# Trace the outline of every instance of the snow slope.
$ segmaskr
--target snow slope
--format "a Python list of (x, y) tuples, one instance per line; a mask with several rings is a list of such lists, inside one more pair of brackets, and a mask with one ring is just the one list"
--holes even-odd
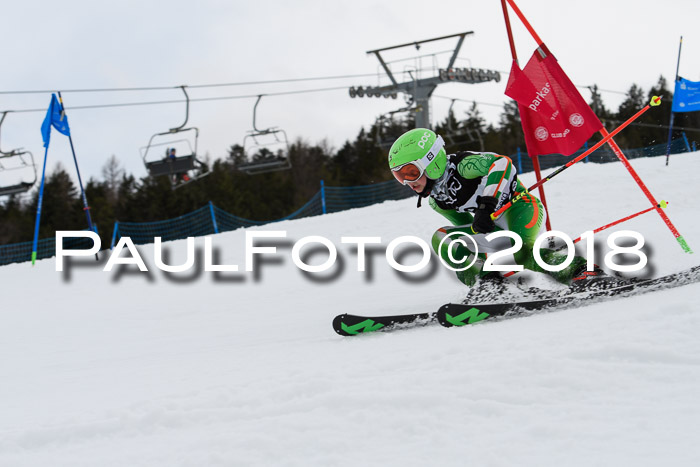
[[(0, 316), (0, 461), (2, 466), (338, 466), (485, 466), (700, 465), (700, 310), (700, 284), (559, 312), (450, 330), (437, 326), (344, 339), (334, 334), (329, 323), (339, 313), (389, 314), (435, 310), (443, 302), (459, 299), (466, 289), (434, 260), (432, 268), (402, 276), (388, 266), (383, 254), (389, 241), (406, 234), (426, 239), (445, 222), (426, 206), (416, 211), (415, 200), (404, 200), (335, 214), (263, 226), (256, 231), (287, 231), (287, 238), (274, 241), (279, 253), (265, 256), (256, 273), (245, 272), (245, 230), (212, 236), (219, 264), (239, 264), (241, 273), (203, 271), (203, 238), (196, 239), (197, 267), (183, 273), (163, 273), (154, 267), (153, 245), (137, 247), (151, 271), (147, 274), (129, 265), (102, 272), (106, 260), (74, 259), (64, 273), (55, 272), (55, 259), (0, 267), (3, 300)], [(654, 195), (669, 201), (668, 215), (696, 253), (684, 254), (658, 216), (651, 212), (612, 230), (639, 230), (647, 240), (650, 262), (644, 274), (657, 276), (700, 264), (700, 221), (696, 204), (700, 190), (691, 174), (700, 172), (700, 153), (675, 156), (667, 168), (662, 158), (632, 161)], [(554, 227), (574, 236), (649, 206), (621, 164), (579, 164), (546, 185)], [(338, 247), (339, 261), (328, 273), (304, 274), (291, 260), (292, 244), (308, 234), (326, 237)], [(356, 249), (339, 241), (344, 236), (380, 236), (383, 242), (370, 251), (366, 272), (358, 272)], [(186, 241), (163, 244), (171, 265), (185, 262)], [(421, 255), (409, 251), (401, 261), (415, 264)], [(525, 275), (533, 284), (554, 286), (544, 278)], [(328, 255), (321, 252), (307, 259), (320, 265)], [(528, 173), (522, 178), (528, 186), (535, 180)]]

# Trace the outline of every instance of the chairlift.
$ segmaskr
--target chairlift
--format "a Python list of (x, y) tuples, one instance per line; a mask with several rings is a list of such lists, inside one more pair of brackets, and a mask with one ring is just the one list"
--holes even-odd
[[(24, 193), (28, 191), (33, 187), (37, 180), (37, 171), (33, 156), (31, 152), (18, 148), (8, 152), (0, 149), (0, 173), (4, 174), (8, 172), (15, 171), (22, 173), (25, 177), (30, 173), (32, 178), (31, 182), (21, 178), (18, 183), (6, 185), (4, 184), (0, 185), (0, 196), (9, 196)], [(0, 120), (0, 127), (1, 127), (9, 111), (4, 111)]]
[[(198, 128), (194, 127), (185, 128), (189, 117), (189, 98), (184, 85), (179, 87), (185, 95), (186, 101), (186, 113), (184, 122), (178, 127), (172, 128), (165, 132), (154, 134), (150, 139), (147, 146), (141, 148), (141, 155), (150, 177), (168, 176), (173, 190), (206, 176), (210, 173), (208, 167), (197, 158), (197, 147), (199, 132)], [(186, 132), (194, 137), (183, 139), (162, 141), (162, 137)], [(180, 154), (170, 152), (176, 148), (181, 148)], [(166, 148), (165, 155), (159, 152), (164, 146)], [(185, 155), (181, 153), (184, 148)]]
[(384, 150), (388, 150), (401, 133), (393, 134), (394, 115), (398, 113), (409, 112), (415, 112), (416, 108), (411, 99), (409, 99), (406, 106), (399, 109), (382, 114), (375, 120), (375, 138), (378, 146)]
[[(257, 129), (256, 122), (257, 107), (263, 95), (259, 95), (256, 101), (253, 111), (253, 130), (249, 131), (244, 138), (243, 147), (243, 152), (246, 158), (248, 158), (252, 161), (237, 168), (249, 175), (259, 174), (290, 169), (292, 164), (289, 158), (289, 146), (287, 136), (285, 131), (276, 127), (264, 129)], [(263, 156), (256, 160), (252, 159), (256, 156)], [(276, 148), (276, 153), (270, 148)]]
[(461, 144), (468, 144), (478, 140), (480, 144), (480, 148), (482, 152), (485, 150), (483, 140), (479, 131), (466, 128), (453, 128), (451, 116), (453, 116), (453, 109), (456, 99), (452, 99), (447, 114), (448, 114), (447, 123), (447, 132), (442, 135), (449, 145), (454, 145), (459, 142)]

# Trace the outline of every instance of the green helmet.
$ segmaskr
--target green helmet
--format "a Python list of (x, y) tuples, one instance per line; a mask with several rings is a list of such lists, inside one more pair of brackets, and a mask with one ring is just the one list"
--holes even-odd
[(388, 159), (389, 166), (396, 176), (396, 171), (401, 167), (409, 163), (414, 162), (423, 174), (424, 172), (428, 178), (435, 180), (442, 176), (445, 171), (447, 162), (447, 158), (443, 139), (434, 132), (428, 129), (420, 128), (416, 128), (405, 133), (396, 140), (390, 149)]

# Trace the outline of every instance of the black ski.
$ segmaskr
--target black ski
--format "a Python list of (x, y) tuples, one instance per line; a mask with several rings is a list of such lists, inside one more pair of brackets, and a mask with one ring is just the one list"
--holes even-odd
[(349, 336), (381, 330), (384, 331), (394, 329), (398, 327), (403, 328), (418, 325), (427, 324), (435, 320), (435, 313), (422, 313), (418, 314), (410, 314), (390, 316), (385, 316), (371, 317), (348, 314), (344, 314), (336, 316), (333, 321), (333, 327), (336, 333), (343, 336)]
[(458, 304), (450, 303), (443, 305), (438, 311), (436, 315), (437, 321), (444, 327), (462, 326), (471, 324), (491, 318), (508, 316), (525, 315), (538, 310), (551, 309), (555, 307), (561, 307), (565, 304), (561, 299), (548, 299), (529, 301), (505, 303), (471, 304), (462, 303)]
[(550, 311), (562, 309), (579, 307), (587, 304), (664, 289), (676, 287), (700, 281), (700, 265), (687, 270), (653, 279), (639, 280), (628, 282), (621, 281), (611, 286), (605, 287), (605, 282), (599, 282), (600, 289), (585, 289), (575, 292), (563, 293), (559, 295), (541, 299), (519, 301), (508, 303), (493, 303), (483, 304), (473, 303), (447, 304), (442, 306), (438, 311), (436, 317), (439, 323), (444, 327), (462, 326), (475, 323), (487, 319), (497, 317), (508, 317), (528, 315), (538, 311)]
[[(365, 316), (345, 314), (334, 317), (333, 326), (336, 333), (343, 336), (350, 336), (370, 332), (391, 330), (429, 324), (436, 321), (446, 327), (470, 325), (491, 318), (529, 315), (539, 311), (551, 311), (582, 306), (588, 303), (594, 303), (617, 297), (622, 297), (680, 286), (700, 281), (700, 265), (687, 270), (653, 279), (619, 282), (601, 289), (584, 289), (577, 291), (571, 290), (547, 297), (504, 303), (452, 303), (444, 305), (435, 313), (408, 314), (391, 316)], [(597, 285), (605, 286), (604, 282)]]

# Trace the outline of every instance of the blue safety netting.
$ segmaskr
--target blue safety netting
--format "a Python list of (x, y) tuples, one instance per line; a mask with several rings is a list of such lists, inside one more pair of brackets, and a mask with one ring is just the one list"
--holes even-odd
[[(28, 241), (6, 245), (0, 245), (0, 265), (14, 263), (31, 261), (32, 253), (33, 241)], [(40, 239), (37, 244), (37, 260), (55, 256), (56, 248), (56, 241), (55, 237), (48, 237), (50, 238)], [(63, 249), (89, 249), (93, 247), (93, 240), (83, 237), (63, 238)]]
[(234, 230), (243, 227), (257, 226), (267, 224), (272, 222), (276, 222), (313, 216), (323, 214), (322, 201), (322, 193), (319, 191), (304, 205), (296, 211), (285, 217), (271, 221), (255, 221), (239, 217), (229, 213), (217, 207), (212, 206), (213, 212), (212, 217), (219, 232)]
[(116, 222), (114, 228), (112, 246), (119, 237), (129, 237), (134, 244), (142, 244), (153, 243), (155, 237), (161, 237), (162, 241), (168, 241), (211, 234), (215, 232), (213, 225), (209, 205), (187, 214), (171, 219), (159, 221), (147, 222)]
[[(211, 203), (190, 213), (172, 219), (150, 222), (115, 222), (111, 245), (114, 246), (120, 237), (129, 237), (134, 244), (145, 244), (154, 242), (156, 236), (165, 241), (208, 235), (247, 227), (264, 225), (270, 223), (331, 213), (367, 206), (389, 200), (397, 200), (415, 196), (410, 188), (391, 180), (384, 182), (362, 186), (340, 187), (323, 186), (309, 201), (296, 211), (283, 218), (265, 221), (256, 221), (238, 217), (215, 206)], [(7, 245), (0, 245), (0, 265), (31, 260), (32, 241)], [(666, 155), (666, 143), (637, 149), (627, 149), (622, 151), (628, 159)], [(558, 168), (584, 152), (585, 148), (571, 156), (551, 155), (539, 157), (542, 169)], [(588, 156), (584, 162), (603, 163), (617, 161), (617, 157), (608, 146), (603, 146)], [(520, 152), (510, 156), (520, 173), (525, 173), (533, 170), (532, 162), (525, 152)], [(47, 238), (39, 241), (37, 259), (47, 258), (55, 255), (55, 238)], [(89, 249), (92, 245), (92, 240), (84, 238), (64, 238), (64, 248)], [(677, 139), (672, 142), (670, 154), (675, 154), (690, 151), (687, 139)]]
[(164, 241), (206, 235), (248, 227), (336, 212), (370, 205), (388, 200), (402, 199), (412, 196), (412, 190), (392, 180), (371, 185), (350, 187), (324, 187), (299, 209), (283, 218), (265, 221), (257, 221), (243, 218), (227, 212), (211, 204), (186, 215), (163, 221), (138, 223), (128, 222), (116, 222), (113, 234), (112, 246), (114, 246), (120, 237), (129, 237), (134, 244), (152, 243), (155, 237), (160, 237)]
[(349, 187), (324, 187), (325, 194), (326, 212), (330, 213), (337, 212), (349, 209), (363, 207), (389, 200), (398, 200), (414, 196), (413, 191), (409, 188), (396, 182), (395, 180), (369, 185)]
[[(659, 144), (635, 149), (623, 149), (622, 151), (627, 159), (634, 159), (644, 157), (653, 157), (666, 155), (667, 147), (666, 143)], [(539, 159), (541, 170), (547, 169), (558, 168), (585, 152), (588, 149), (585, 147), (570, 156), (565, 156), (557, 154), (540, 156)], [(584, 159), (583, 163), (589, 162), (600, 163), (616, 162), (618, 160), (611, 148), (607, 145), (603, 145)], [(521, 152), (509, 156), (517, 167), (519, 173), (523, 173), (530, 172), (534, 170), (532, 161), (526, 152)], [(670, 154), (676, 154), (690, 151), (687, 141), (682, 138), (672, 140)]]

